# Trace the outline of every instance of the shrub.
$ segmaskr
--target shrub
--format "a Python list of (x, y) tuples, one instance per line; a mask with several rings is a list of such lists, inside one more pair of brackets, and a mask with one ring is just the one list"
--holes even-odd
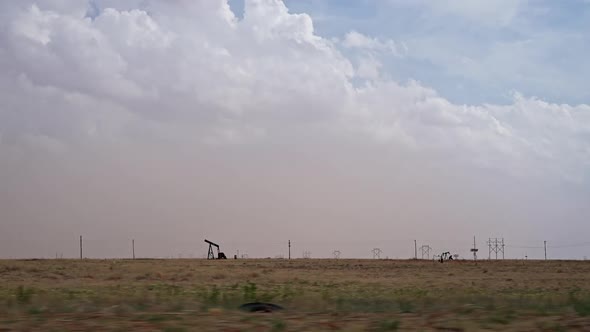
[(284, 331), (286, 328), (286, 324), (283, 320), (279, 319), (277, 319), (272, 322), (272, 331), (276, 331), (276, 332), (280, 331)]
[(248, 282), (247, 284), (243, 286), (243, 297), (245, 301), (256, 301), (257, 299), (257, 293), (256, 295), (257, 288), (256, 284), (251, 282)]
[(27, 288), (21, 285), (17, 287), (16, 292), (16, 298), (18, 303), (23, 304), (30, 303), (34, 292), (32, 288)]
[(399, 329), (400, 323), (398, 320), (387, 320), (380, 322), (376, 330), (379, 331), (396, 331)]

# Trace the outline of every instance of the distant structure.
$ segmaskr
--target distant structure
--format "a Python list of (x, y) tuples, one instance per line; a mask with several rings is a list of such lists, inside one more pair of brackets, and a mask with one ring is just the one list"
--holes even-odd
[(477, 254), (478, 250), (476, 246), (476, 244), (475, 235), (474, 237), (473, 247), (470, 251), (473, 253), (474, 261), (478, 260), (477, 259)]
[(544, 255), (546, 261), (547, 259), (547, 241), (544, 241)]
[(303, 257), (305, 259), (310, 259), (311, 257), (311, 252), (309, 251), (304, 251), (303, 254), (302, 258)]
[(489, 238), (488, 242), (489, 252), (489, 259), (491, 259), (492, 255), (492, 253), (495, 253), (495, 258), (497, 261), (498, 257), (498, 254), (501, 253), (502, 255), (502, 259), (505, 259), (505, 247), (504, 238), (500, 239), (496, 238), (495, 239)]
[(209, 244), (207, 259), (210, 260), (215, 259), (214, 250), (213, 252), (213, 247), (216, 247), (217, 251), (218, 254), (217, 259), (225, 259), (227, 258), (225, 254), (222, 252), (220, 252), (220, 248), (218, 244), (212, 242), (206, 239), (204, 241)]
[(430, 256), (433, 249), (428, 245), (423, 245), (418, 249), (420, 249), (421, 257), (421, 259), (425, 259), (425, 257), (428, 259), (430, 259)]
[(379, 248), (374, 248), (373, 250), (372, 248), (373, 258), (376, 259), (380, 259), (380, 254), (381, 256), (382, 250)]
[(438, 259), (440, 263), (444, 263), (446, 261), (452, 261), (457, 259), (458, 257), (458, 255), (457, 254), (453, 255), (449, 252), (447, 251), (448, 252), (443, 252), (442, 254), (437, 257), (439, 257)]
[(341, 254), (340, 250), (335, 250), (334, 249), (333, 254), (334, 259), (339, 259)]

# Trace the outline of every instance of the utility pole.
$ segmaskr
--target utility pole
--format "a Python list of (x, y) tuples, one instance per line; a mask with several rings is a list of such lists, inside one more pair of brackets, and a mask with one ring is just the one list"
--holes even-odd
[(82, 261), (83, 257), (83, 246), (82, 237), (80, 234), (80, 258)]
[(132, 255), (134, 261), (135, 259), (135, 254), (134, 243), (134, 239), (132, 239)]
[(288, 244), (288, 249), (289, 247), (288, 252), (288, 257), (289, 261), (291, 258), (291, 242), (289, 239)]
[(474, 237), (473, 247), (470, 251), (473, 253), (474, 261), (478, 260), (477, 259), (477, 254), (478, 250), (476, 246), (476, 240), (474, 235)]
[(544, 241), (544, 248), (545, 260), (547, 260), (547, 241)]
[(417, 240), (414, 240), (415, 244), (415, 258), (417, 261)]

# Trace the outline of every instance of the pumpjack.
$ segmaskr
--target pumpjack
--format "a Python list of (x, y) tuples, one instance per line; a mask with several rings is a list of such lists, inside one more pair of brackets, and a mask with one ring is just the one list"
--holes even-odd
[(443, 252), (440, 256), (439, 262), (440, 261), (442, 263), (445, 261), (452, 261), (453, 259), (453, 257), (450, 252)]
[(226, 255), (222, 252), (220, 252), (220, 246), (217, 244), (206, 239), (205, 238), (205, 242), (209, 244), (207, 260), (216, 259), (214, 254), (213, 247), (216, 247), (217, 251), (217, 259), (227, 259)]

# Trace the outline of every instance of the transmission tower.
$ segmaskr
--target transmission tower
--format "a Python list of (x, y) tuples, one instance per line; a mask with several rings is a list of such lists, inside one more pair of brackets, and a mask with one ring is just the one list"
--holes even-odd
[(373, 258), (376, 259), (380, 259), (380, 254), (381, 256), (382, 250), (379, 248), (374, 248), (373, 250), (372, 248)]
[(339, 259), (341, 254), (341, 251), (339, 250), (335, 250), (334, 249), (333, 254), (334, 259)]
[(430, 257), (432, 249), (433, 248), (428, 245), (423, 245), (418, 249), (420, 249), (421, 257), (423, 260), (426, 256), (428, 260)]
[(506, 258), (505, 257), (505, 249), (504, 238), (500, 239), (496, 238), (495, 239), (489, 238), (488, 242), (489, 254), (489, 260), (494, 252), (496, 261), (498, 258), (498, 254), (501, 253), (502, 255), (502, 259)]
[(304, 259), (308, 259), (311, 258), (311, 252), (309, 251), (304, 251), (303, 253), (303, 257)]

